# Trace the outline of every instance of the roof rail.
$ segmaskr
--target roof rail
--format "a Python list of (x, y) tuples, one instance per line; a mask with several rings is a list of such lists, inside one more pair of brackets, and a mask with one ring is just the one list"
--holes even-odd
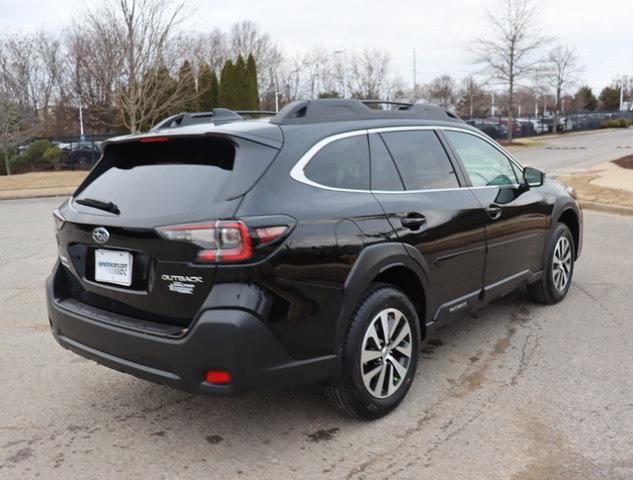
[(250, 118), (256, 116), (274, 116), (278, 113), (274, 111), (262, 110), (237, 110), (233, 112), (243, 117), (245, 116)]
[(189, 125), (207, 123), (219, 124), (242, 120), (245, 118), (231, 110), (223, 108), (216, 108), (209, 112), (183, 112), (169, 117), (161, 121), (150, 129), (153, 131), (168, 128), (174, 128), (183, 127)]
[(377, 100), (360, 100), (363, 104), (370, 107), (374, 105), (383, 105), (396, 106), (398, 110), (410, 108), (414, 104), (406, 102), (387, 101)]
[[(287, 105), (271, 119), (271, 123), (282, 125), (361, 120), (386, 119), (424, 119), (442, 121), (462, 121), (457, 115), (440, 107), (418, 103), (414, 104), (376, 100), (334, 99), (319, 99), (317, 100), (296, 101)], [(396, 105), (397, 109), (386, 110), (369, 107), (377, 104)]]

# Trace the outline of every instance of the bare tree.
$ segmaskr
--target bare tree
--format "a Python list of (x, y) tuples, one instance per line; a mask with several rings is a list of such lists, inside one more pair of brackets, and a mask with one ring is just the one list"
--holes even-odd
[(456, 101), (456, 83), (454, 79), (448, 75), (443, 75), (432, 80), (429, 84), (424, 87), (424, 96), (432, 103), (444, 108), (452, 108)]
[(357, 98), (366, 99), (375, 99), (380, 98), (383, 93), (387, 83), (391, 58), (389, 53), (385, 51), (365, 49), (362, 52), (351, 55), (351, 74), (352, 79), (351, 83), (353, 96)]
[(64, 96), (70, 108), (78, 108), (80, 101), (84, 108), (86, 123), (99, 130), (109, 130), (119, 123), (119, 117), (115, 103), (118, 84), (122, 80), (124, 59), (121, 44), (122, 31), (119, 24), (93, 23), (88, 30), (82, 21), (75, 21), (66, 32), (67, 53), (66, 63), (67, 67), (64, 72)]
[[(121, 70), (115, 87), (117, 104), (120, 111), (121, 121), (133, 133), (153, 123), (168, 112), (173, 105), (179, 102), (185, 102), (196, 95), (195, 91), (183, 91), (181, 87), (190, 83), (171, 81), (171, 75), (175, 75), (179, 66), (189, 53), (188, 44), (179, 32), (179, 28), (189, 14), (185, 0), (120, 0), (97, 4), (80, 17), (77, 22), (93, 33), (106, 32), (115, 32), (119, 43), (113, 46), (121, 52)], [(170, 67), (170, 75), (158, 74), (166, 66)]]
[(38, 35), (29, 34), (20, 36), (14, 35), (0, 38), (0, 145), (4, 158), (6, 174), (11, 175), (11, 151), (14, 146), (26, 140), (33, 135), (40, 124), (40, 120), (46, 115), (52, 98), (53, 86), (53, 81), (49, 79), (50, 75), (44, 62)]
[[(539, 61), (537, 55), (548, 39), (541, 34), (537, 20), (537, 12), (530, 0), (498, 0), (488, 11), (487, 15), (489, 24), (488, 35), (475, 41), (472, 51), (474, 62), (482, 66), (484, 71), (490, 79), (503, 85), (507, 93), (507, 110), (510, 123), (513, 119), (514, 93), (518, 83), (531, 75), (534, 71)], [(508, 139), (512, 140), (512, 128), (508, 128)]]
[(488, 96), (483, 87), (471, 76), (470, 76), (463, 79), (458, 94), (459, 99), (457, 103), (459, 114), (465, 117), (471, 118), (484, 115), (488, 102)]
[(227, 37), (225, 33), (215, 27), (211, 32), (198, 35), (191, 39), (193, 55), (192, 56), (197, 65), (205, 64), (218, 74), (226, 60), (230, 56), (227, 44)]
[(548, 80), (555, 93), (555, 103), (554, 114), (553, 133), (557, 132), (559, 114), (561, 110), (561, 103), (562, 95), (566, 89), (576, 84), (579, 79), (581, 71), (579, 64), (579, 59), (575, 49), (564, 46), (558, 46), (550, 50), (547, 59), (546, 73), (545, 76)]

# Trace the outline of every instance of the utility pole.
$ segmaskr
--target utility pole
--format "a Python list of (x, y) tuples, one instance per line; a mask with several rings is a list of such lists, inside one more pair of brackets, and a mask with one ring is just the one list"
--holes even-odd
[(627, 80), (627, 76), (624, 76), (621, 81), (620, 84), (620, 105), (619, 109), (620, 111), (624, 110), (624, 95), (625, 83)]
[(416, 51), (414, 47), (413, 49), (413, 100), (417, 100), (417, 74), (416, 55)]
[(284, 95), (282, 94), (284, 93), (277, 91), (275, 93), (275, 111), (278, 112), (279, 110), (279, 99), (280, 95)]
[(494, 117), (495, 115), (495, 96), (494, 92), (495, 91), (491, 92), (491, 116)]
[(80, 133), (80, 141), (81, 143), (85, 142), (84, 128), (83, 121), (83, 112), (81, 100), (81, 96), (79, 99), (79, 113)]
[(343, 60), (343, 84), (344, 82), (343, 89), (343, 98), (347, 98), (348, 94), (348, 90), (347, 71), (346, 50), (342, 49), (344, 50), (337, 50), (333, 52), (336, 54), (342, 54)]

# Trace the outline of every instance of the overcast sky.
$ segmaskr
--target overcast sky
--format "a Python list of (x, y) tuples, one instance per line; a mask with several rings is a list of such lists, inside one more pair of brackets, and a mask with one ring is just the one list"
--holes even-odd
[[(201, 31), (215, 27), (226, 29), (234, 22), (249, 18), (270, 33), (273, 38), (287, 53), (298, 53), (317, 45), (331, 50), (344, 49), (352, 50), (367, 47), (385, 49), (391, 53), (393, 68), (408, 84), (412, 84), (412, 50), (417, 49), (418, 82), (422, 83), (444, 73), (460, 78), (473, 71), (467, 52), (468, 43), (486, 30), (485, 7), (491, 4), (492, 0), (264, 0), (194, 0), (191, 5), (197, 5), (194, 28)], [(541, 15), (541, 22), (548, 35), (555, 37), (557, 41), (577, 48), (584, 68), (584, 80), (598, 92), (617, 76), (633, 72), (633, 0), (548, 0), (537, 2)], [(67, 23), (75, 11), (83, 5), (82, 0), (0, 0), (0, 30), (17, 31), (44, 27), (54, 31)]]

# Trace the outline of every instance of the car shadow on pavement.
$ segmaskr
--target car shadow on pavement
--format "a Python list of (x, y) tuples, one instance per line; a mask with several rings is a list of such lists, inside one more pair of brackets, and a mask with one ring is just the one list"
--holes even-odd
[[(108, 390), (101, 389), (83, 396), (84, 409), (96, 409), (94, 434), (99, 435), (98, 430), (110, 432), (125, 425), (142, 436), (206, 451), (210, 448), (232, 449), (237, 447), (260, 448), (264, 451), (281, 450), (299, 439), (309, 442), (326, 442), (344, 434), (348, 437), (357, 431), (372, 428), (374, 424), (344, 417), (331, 408), (320, 393), (320, 386), (304, 386), (282, 391), (254, 391), (231, 396), (207, 396), (182, 392), (131, 377), (118, 375), (108, 385)], [(420, 397), (425, 390), (424, 382), (447, 380), (442, 376), (449, 363), (462, 362), (464, 372), (472, 366), (474, 357), (503, 348), (498, 339), (509, 338), (508, 332), (521, 327), (522, 322), (529, 321), (529, 309), (542, 308), (528, 302), (526, 290), (519, 290), (490, 305), (475, 316), (465, 316), (440, 329), (422, 345), (422, 367), (418, 370), (410, 397), (399, 410), (379, 421), (389, 423), (406, 421), (405, 409), (419, 410)]]

